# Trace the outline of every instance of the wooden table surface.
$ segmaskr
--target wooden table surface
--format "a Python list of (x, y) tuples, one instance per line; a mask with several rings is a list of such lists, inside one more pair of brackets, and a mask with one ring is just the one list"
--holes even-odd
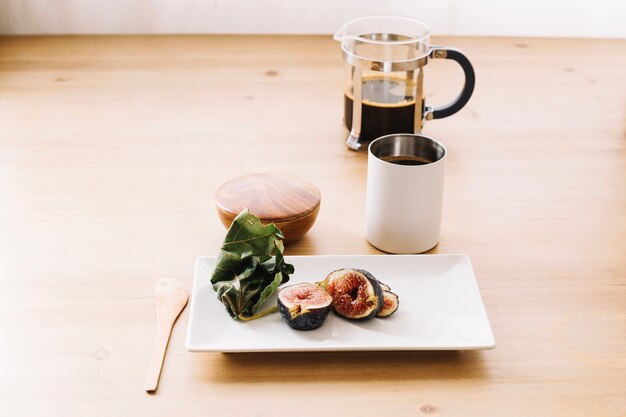
[[(433, 42), (463, 48), (476, 67), (477, 85), (468, 107), (449, 119), (428, 122), (423, 132), (444, 142), (449, 150), (441, 242), (433, 253), (465, 253), (471, 257), (497, 343), (496, 350), (456, 352), (265, 354), (188, 353), (184, 348), (188, 308), (175, 326), (157, 395), (149, 396), (142, 390), (155, 332), (153, 289), (159, 277), (173, 277), (191, 287), (194, 261), (200, 255), (215, 255), (225, 232), (217, 216), (212, 195), (220, 184), (232, 177), (263, 170), (295, 174), (318, 185), (323, 201), (317, 222), (305, 239), (287, 247), (286, 254), (379, 254), (364, 239), (366, 153), (347, 151), (342, 120), (343, 67), (339, 47), (328, 37), (8, 37), (0, 38), (0, 416), (271, 416), (295, 414), (301, 416), (626, 416), (626, 41), (463, 38), (437, 38)], [(458, 92), (461, 71), (451, 62), (431, 62), (425, 87), (431, 104), (444, 104)]]

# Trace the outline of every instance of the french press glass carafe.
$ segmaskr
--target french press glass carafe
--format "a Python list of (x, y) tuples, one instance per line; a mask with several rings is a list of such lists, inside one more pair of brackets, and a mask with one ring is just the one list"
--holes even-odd
[[(444, 118), (457, 112), (467, 103), (474, 89), (475, 78), (472, 65), (465, 55), (457, 49), (429, 44), (430, 29), (423, 23), (409, 18), (390, 16), (375, 16), (356, 19), (347, 23), (335, 34), (334, 39), (341, 42), (342, 53), (346, 64), (347, 81), (344, 96), (344, 124), (350, 132), (347, 143), (349, 149), (358, 150), (364, 142), (392, 133), (421, 133), (424, 120)], [(465, 82), (462, 91), (452, 103), (439, 108), (433, 108), (425, 105), (423, 88), (424, 68), (430, 58), (439, 59), (452, 59), (460, 64), (465, 74)]]

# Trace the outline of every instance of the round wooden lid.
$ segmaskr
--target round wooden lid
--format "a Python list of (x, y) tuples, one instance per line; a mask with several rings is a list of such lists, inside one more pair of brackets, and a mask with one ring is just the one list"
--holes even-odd
[(215, 196), (217, 208), (225, 215), (233, 218), (245, 208), (265, 222), (282, 222), (306, 216), (318, 208), (320, 204), (321, 198), (319, 189), (311, 183), (290, 175), (267, 173), (258, 173), (235, 178), (225, 183), (218, 189)]

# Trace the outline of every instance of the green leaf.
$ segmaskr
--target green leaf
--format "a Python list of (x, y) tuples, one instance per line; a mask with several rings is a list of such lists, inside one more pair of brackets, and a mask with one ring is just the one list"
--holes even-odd
[(282, 283), (282, 273), (280, 272), (276, 274), (273, 282), (264, 289), (261, 293), (259, 299), (252, 307), (252, 313), (257, 315), (258, 310), (263, 304), (278, 288)]
[(226, 235), (217, 258), (215, 268), (210, 279), (219, 300), (224, 304), (227, 311), (232, 317), (244, 320), (252, 319), (265, 314), (257, 312), (261, 306), (277, 289), (281, 284), (287, 282), (290, 274), (294, 272), (293, 266), (284, 262), (282, 241), (283, 236), (278, 227), (273, 224), (263, 226), (259, 219), (244, 209), (234, 220)]

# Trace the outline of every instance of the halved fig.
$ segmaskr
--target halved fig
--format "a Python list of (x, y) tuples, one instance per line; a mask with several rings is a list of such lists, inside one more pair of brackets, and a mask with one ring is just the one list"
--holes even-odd
[(383, 305), (383, 299), (382, 290), (379, 283), (373, 275), (367, 271), (355, 269), (340, 269), (330, 273), (319, 285), (327, 291), (331, 296), (333, 301), (332, 304), (333, 310), (340, 316), (350, 319), (357, 319), (362, 320), (369, 319), (375, 316)]
[(332, 298), (325, 290), (310, 282), (291, 284), (279, 290), (277, 297), (279, 311), (286, 323), (292, 328), (298, 330), (311, 330), (319, 328), (325, 321), (331, 309)]
[(387, 290), (383, 290), (383, 299), (384, 297), (383, 305), (377, 314), (377, 317), (383, 318), (388, 317), (397, 311), (399, 304), (399, 299), (398, 295), (392, 292)]

